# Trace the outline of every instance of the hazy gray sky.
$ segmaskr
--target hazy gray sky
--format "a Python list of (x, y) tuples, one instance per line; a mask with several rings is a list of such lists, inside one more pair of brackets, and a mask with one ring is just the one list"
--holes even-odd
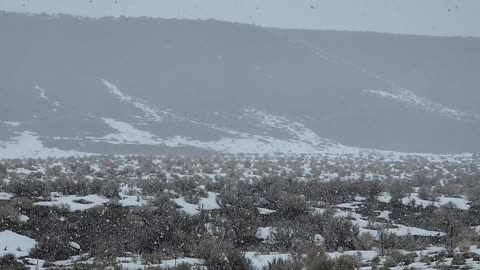
[(0, 0), (0, 10), (37, 13), (41, 12), (52, 13), (62, 13), (95, 17), (104, 16), (145, 16), (169, 18), (206, 19), (212, 18), (221, 20), (255, 24), (264, 26), (285, 28), (326, 29), (372, 31), (432, 35), (442, 35), (480, 36), (480, 0), (474, 0), (173, 0), (169, 1), (161, 0)]

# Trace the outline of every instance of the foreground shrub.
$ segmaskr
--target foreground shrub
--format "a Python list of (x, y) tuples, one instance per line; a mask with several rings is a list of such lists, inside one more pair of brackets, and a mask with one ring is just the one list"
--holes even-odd
[(9, 270), (27, 270), (27, 268), (22, 264), (16, 261), (16, 259), (14, 255), (12, 254), (7, 254), (1, 258), (0, 259), (0, 269)]
[(343, 270), (352, 270), (357, 269), (360, 265), (360, 263), (356, 257), (347, 255), (342, 255), (336, 259), (334, 269)]

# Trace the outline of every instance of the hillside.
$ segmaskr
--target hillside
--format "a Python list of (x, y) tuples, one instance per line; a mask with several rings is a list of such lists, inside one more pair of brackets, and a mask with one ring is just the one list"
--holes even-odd
[(80, 153), (152, 154), (206, 152), (274, 154), (355, 154), (371, 149), (407, 152), (456, 153), (480, 151), (480, 111), (476, 105), (480, 98), (478, 91), (479, 79), (474, 72), (480, 68), (480, 43), (478, 39), (424, 37), (347, 32), (273, 30), (246, 25), (213, 21), (170, 20), (146, 18), (90, 19), (65, 16), (25, 15), (1, 12), (0, 17), (0, 60), (0, 158), (62, 156)]

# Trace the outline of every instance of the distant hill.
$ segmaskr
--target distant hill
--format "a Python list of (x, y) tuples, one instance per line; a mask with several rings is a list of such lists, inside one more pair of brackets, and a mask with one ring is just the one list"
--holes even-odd
[(231, 153), (358, 153), (362, 148), (410, 152), (449, 153), (480, 152), (480, 99), (478, 71), (480, 67), (480, 39), (466, 38), (445, 38), (350, 32), (283, 30), (262, 28), (246, 25), (213, 21), (168, 20), (147, 18), (89, 19), (65, 16), (26, 15), (0, 12), (0, 157), (62, 155), (80, 152), (91, 153), (148, 154), (207, 151)]

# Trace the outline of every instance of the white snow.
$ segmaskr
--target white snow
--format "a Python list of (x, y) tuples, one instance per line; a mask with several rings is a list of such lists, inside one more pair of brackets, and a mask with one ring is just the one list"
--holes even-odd
[(18, 216), (18, 221), (21, 222), (28, 222), (30, 219), (28, 216), (21, 214)]
[(120, 199), (119, 201), (120, 205), (124, 206), (125, 207), (139, 207), (144, 206), (148, 204), (148, 200), (152, 198), (151, 196), (142, 196), (141, 193), (141, 189), (135, 186), (133, 187), (128, 187), (130, 186), (124, 184), (120, 186), (120, 190), (119, 195)]
[(351, 250), (353, 251), (335, 252), (328, 253), (328, 256), (333, 259), (337, 259), (339, 257), (344, 255), (348, 256), (352, 256), (361, 258), (362, 261), (370, 261), (378, 255), (379, 254), (375, 251), (365, 251)]
[(10, 193), (2, 192), (0, 192), (0, 201), (10, 200), (10, 199), (14, 197), (14, 195)]
[(21, 257), (28, 256), (31, 249), (35, 246), (37, 242), (33, 239), (13, 232), (9, 230), (0, 232), (0, 258), (8, 254), (12, 254), (17, 257)]
[(480, 247), (478, 245), (474, 245), (470, 247), (470, 252), (472, 252), (480, 255)]
[(143, 131), (135, 128), (131, 124), (119, 121), (109, 118), (102, 118), (103, 121), (113, 129), (117, 130), (117, 133), (108, 134), (101, 138), (91, 138), (92, 140), (97, 141), (104, 141), (113, 144), (135, 144), (154, 145), (161, 144), (161, 141), (155, 140), (153, 135), (149, 132)]
[(320, 137), (313, 131), (305, 127), (302, 123), (290, 121), (288, 118), (274, 115), (269, 113), (251, 108), (247, 108), (249, 109), (244, 109), (245, 115), (244, 113), (243, 117), (248, 118), (252, 118), (258, 121), (261, 127), (268, 127), (273, 128), (282, 129), (288, 132), (300, 142), (311, 144), (311, 146), (324, 146), (329, 144), (333, 145), (337, 145), (337, 143)]
[(259, 212), (260, 215), (268, 215), (276, 212), (278, 211), (270, 209), (264, 208), (257, 208)]
[(291, 258), (289, 254), (277, 253), (274, 252), (266, 254), (262, 254), (257, 252), (246, 252), (244, 257), (248, 258), (256, 269), (260, 270), (266, 267), (276, 259), (276, 260), (280, 260), (280, 259), (285, 261), (287, 260), (291, 260)]
[(70, 241), (70, 247), (75, 248), (73, 249), (80, 250), (81, 249), (80, 245), (77, 243), (72, 241), (71, 243)]
[(149, 269), (153, 267), (160, 267), (163, 269), (171, 269), (181, 264), (187, 264), (194, 267), (197, 266), (201, 267), (204, 263), (204, 260), (196, 258), (191, 258), (187, 257), (167, 260), (162, 260), (161, 264), (145, 264), (142, 260), (140, 256), (135, 258), (131, 257), (119, 257), (115, 260), (121, 264), (122, 269), (130, 270)]
[(391, 219), (389, 217), (389, 215), (393, 212), (389, 211), (381, 211), (378, 216), (378, 218), (381, 218), (387, 220)]
[(469, 201), (463, 198), (457, 198), (442, 196), (438, 197), (436, 201), (424, 200), (420, 198), (418, 193), (411, 193), (411, 194), (403, 198), (402, 197), (402, 202), (404, 205), (408, 205), (413, 202), (414, 202), (416, 206), (421, 206), (425, 208), (429, 206), (433, 206), (438, 207), (451, 203), (456, 207), (463, 210), (467, 210), (470, 208)]
[(172, 200), (180, 207), (181, 210), (190, 215), (196, 215), (200, 213), (198, 207), (199, 209), (198, 205), (189, 203), (185, 201), (185, 200), (183, 197)]
[(194, 258), (178, 258), (175, 260), (176, 259), (168, 260), (163, 260), (161, 264), (162, 267), (167, 268), (171, 268), (183, 263), (188, 264), (192, 266), (200, 266), (204, 264), (204, 262), (202, 259)]
[(21, 125), (23, 123), (21, 122), (17, 122), (5, 121), (1, 121), (0, 119), (0, 123), (7, 125), (11, 127), (17, 127)]
[[(360, 228), (360, 233), (370, 233), (373, 237), (378, 237), (378, 230), (366, 229), (370, 227), (370, 224), (367, 218), (357, 213), (352, 212), (344, 211), (337, 209), (335, 216), (346, 218), (349, 218), (352, 223)], [(409, 234), (416, 236), (442, 236), (446, 233), (435, 231), (431, 231), (419, 228), (414, 227), (410, 227), (399, 224), (391, 224), (396, 228), (388, 228), (384, 231), (395, 234), (399, 236), (405, 236)], [(376, 223), (376, 225), (380, 225), (380, 223)], [(383, 213), (386, 214), (387, 212)]]
[(473, 119), (480, 120), (480, 115), (476, 114), (459, 111), (448, 107), (441, 104), (435, 103), (423, 97), (420, 97), (410, 90), (402, 88), (393, 90), (393, 92), (389, 92), (382, 90), (363, 90), (364, 92), (377, 95), (381, 97), (391, 99), (412, 107), (423, 110), (438, 113), (441, 115), (454, 119)]
[(390, 202), (392, 198), (392, 197), (389, 193), (385, 192), (382, 192), (378, 197), (377, 195), (377, 200), (384, 203), (390, 203)]
[(219, 193), (209, 192), (208, 193), (208, 197), (206, 198), (200, 198), (199, 203), (197, 204), (193, 204), (186, 202), (184, 198), (182, 197), (173, 200), (180, 208), (182, 211), (190, 215), (195, 215), (199, 214), (201, 210), (205, 210), (209, 211), (210, 210), (218, 209), (221, 207), (217, 204), (216, 199)]
[(153, 121), (157, 122), (161, 122), (162, 118), (159, 114), (158, 110), (152, 107), (150, 107), (141, 101), (137, 100), (136, 100), (132, 97), (125, 94), (120, 90), (119, 90), (117, 86), (112, 83), (105, 80), (102, 80), (103, 84), (109, 89), (110, 93), (117, 97), (120, 101), (126, 104), (129, 104), (139, 109), (144, 113), (147, 118)]
[(410, 234), (414, 236), (424, 236), (428, 237), (433, 236), (444, 236), (445, 234), (446, 233), (435, 231), (431, 231), (419, 228), (414, 227), (410, 227), (397, 224), (394, 225), (398, 227), (399, 228), (390, 228), (386, 230), (387, 232), (397, 234), (395, 235), (402, 236), (406, 236)]
[(40, 87), (39, 85), (35, 85), (34, 89), (35, 88), (38, 92), (39, 90), (40, 96), (41, 98), (47, 100), (48, 100), (48, 96), (46, 95), (46, 91), (45, 89)]
[[(472, 154), (450, 155), (437, 155), (417, 153), (403, 153), (388, 151), (379, 151), (346, 146), (320, 137), (301, 123), (289, 121), (285, 117), (276, 116), (256, 110), (247, 109), (244, 118), (249, 117), (263, 125), (283, 129), (291, 135), (292, 139), (281, 139), (271, 136), (251, 134), (206, 124), (201, 124), (229, 134), (229, 136), (216, 140), (208, 141), (201, 141), (196, 139), (179, 136), (161, 138), (150, 132), (142, 130), (129, 123), (110, 118), (101, 118), (107, 125), (116, 131), (101, 137), (85, 137), (93, 141), (114, 144), (159, 145), (170, 147), (179, 147), (186, 146), (232, 154), (287, 155), (298, 155), (302, 154), (330, 156), (355, 156), (360, 157), (374, 155), (381, 157), (385, 160), (401, 161), (406, 157), (421, 157), (437, 162), (450, 160), (470, 158)], [(24, 131), (16, 137), (11, 138), (11, 141), (0, 141), (0, 159), (17, 158), (35, 158), (81, 156), (93, 155), (76, 151), (68, 151), (45, 147), (37, 135), (32, 132)], [(327, 171), (321, 177), (327, 177)], [(308, 166), (303, 169), (308, 173)]]
[(28, 169), (24, 168), (16, 168), (14, 171), (18, 174), (23, 174), (27, 175), (31, 173), (32, 173), (32, 171)]
[(208, 197), (206, 198), (201, 198), (199, 204), (199, 208), (205, 210), (211, 210), (220, 209), (220, 207), (217, 202), (217, 196), (220, 194), (212, 192), (208, 192)]
[(367, 197), (359, 196), (361, 195), (356, 195), (354, 199), (356, 201), (363, 201), (367, 200)]
[(229, 134), (231, 136), (211, 141), (202, 141), (191, 138), (179, 136), (161, 138), (150, 132), (141, 130), (129, 123), (110, 118), (101, 118), (105, 123), (118, 132), (109, 134), (99, 138), (93, 137), (87, 137), (93, 141), (114, 144), (160, 145), (170, 147), (177, 147), (186, 146), (225, 153), (232, 154), (240, 154), (244, 153), (248, 154), (271, 155), (298, 155), (302, 154), (332, 156), (368, 156), (372, 155), (381, 156), (384, 160), (401, 161), (406, 157), (420, 157), (435, 161), (441, 162), (447, 160), (470, 158), (472, 154), (450, 155), (438, 155), (419, 153), (404, 153), (389, 151), (380, 151), (346, 146), (320, 137), (311, 130), (307, 128), (300, 123), (294, 122), (289, 122), (284, 118), (255, 110), (249, 109), (243, 117), (247, 118), (249, 117), (263, 124), (281, 128), (292, 135), (293, 139), (281, 139), (270, 136), (252, 134), (223, 128), (211, 125), (194, 122)]
[[(37, 202), (33, 205), (42, 206), (55, 206), (59, 207), (64, 205), (68, 206), (70, 211), (81, 211), (99, 206), (109, 202), (110, 200), (97, 195), (77, 196), (72, 195), (62, 196), (56, 196), (59, 194), (52, 194), (51, 201)], [(80, 203), (75, 201), (83, 200), (89, 203)]]
[(351, 209), (357, 209), (360, 207), (357, 205), (361, 205), (363, 203), (359, 202), (350, 202), (348, 203), (344, 203), (336, 205), (336, 207), (340, 208)]
[(320, 234), (315, 234), (314, 237), (314, 241), (315, 245), (322, 246), (324, 244), (325, 240), (325, 238)]
[(139, 196), (121, 195), (121, 200), (119, 200), (119, 202), (122, 206), (127, 207), (138, 207), (143, 206), (147, 204), (147, 201), (141, 196)]
[(273, 234), (276, 232), (276, 228), (272, 227), (259, 227), (256, 232), (255, 237), (258, 239), (266, 241), (271, 241), (272, 239)]
[(458, 208), (463, 210), (467, 210), (470, 208), (469, 201), (464, 198), (456, 198), (450, 197), (442, 196), (436, 199), (438, 199), (438, 204), (442, 206), (443, 205), (447, 205), (445, 204), (451, 203), (457, 207)]
[(86, 153), (70, 150), (68, 151), (55, 148), (51, 148), (44, 146), (42, 142), (37, 135), (33, 132), (27, 131), (22, 131), (18, 136), (11, 138), (11, 141), (0, 141), (0, 159), (30, 158), (64, 157), (77, 156), (84, 156), (91, 155), (93, 154)]
[(309, 154), (325, 154), (358, 153), (358, 149), (342, 146), (338, 144), (334, 146), (325, 147), (325, 145), (311, 145), (318, 139), (315, 137), (308, 137), (305, 132), (298, 134), (307, 141), (289, 140), (283, 140), (271, 137), (258, 135), (252, 135), (238, 132), (238, 137), (223, 138), (216, 141), (200, 141), (179, 136), (162, 139), (155, 136), (152, 133), (135, 128), (131, 124), (108, 118), (101, 118), (104, 122), (117, 131), (117, 133), (112, 133), (100, 138), (89, 137), (94, 141), (115, 144), (131, 144), (154, 145), (164, 145), (169, 147), (188, 146), (217, 151), (231, 154), (250, 153), (263, 154), (263, 155), (279, 153), (290, 154), (298, 154), (302, 153)]
[[(225, 137), (215, 141), (200, 141), (195, 139), (178, 136), (164, 138), (160, 138), (149, 132), (138, 129), (131, 124), (110, 118), (101, 118), (105, 123), (118, 132), (110, 134), (100, 138), (88, 137), (94, 141), (115, 144), (164, 145), (170, 147), (188, 146), (232, 154), (249, 153), (266, 155), (271, 154), (360, 154), (359, 148), (348, 147), (320, 137), (314, 132), (298, 122), (290, 122), (286, 118), (272, 115), (261, 111), (250, 109), (246, 109), (244, 117), (253, 119), (266, 126), (281, 128), (292, 135), (295, 139), (280, 139), (270, 136), (250, 134), (242, 132), (219, 127), (213, 125), (191, 121), (189, 122), (206, 126), (227, 133), (233, 137)], [(105, 81), (104, 83), (110, 87), (111, 91), (123, 101), (132, 102), (133, 98), (122, 94), (115, 86)], [(186, 119), (179, 117), (175, 117), (184, 120)]]
[(35, 85), (34, 87), (38, 92), (39, 90), (40, 96), (41, 98), (47, 101), (51, 104), (52, 108), (52, 112), (53, 110), (55, 113), (60, 105), (61, 104), (57, 101), (53, 102), (49, 100), (49, 98), (46, 93), (46, 90), (38, 85)]

